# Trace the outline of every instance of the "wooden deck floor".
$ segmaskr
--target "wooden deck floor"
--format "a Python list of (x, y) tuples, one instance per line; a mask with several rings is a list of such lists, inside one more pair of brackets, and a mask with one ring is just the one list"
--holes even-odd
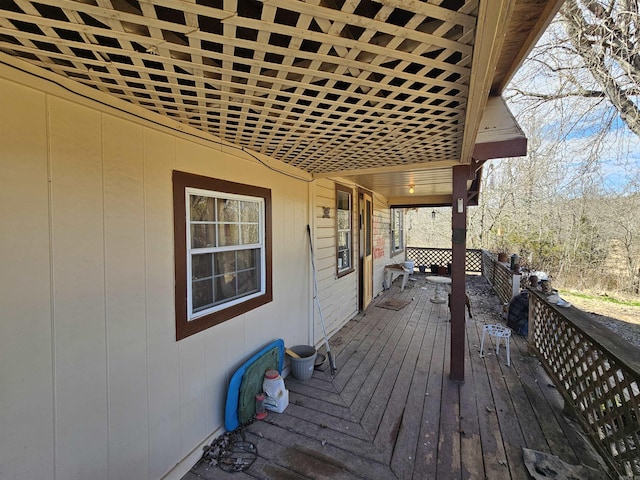
[[(336, 358), (338, 372), (332, 379), (327, 364), (324, 371), (315, 371), (312, 379), (301, 383), (288, 377), (286, 384), (290, 392), (290, 404), (284, 414), (270, 413), (265, 421), (253, 423), (247, 430), (246, 440), (256, 444), (259, 456), (247, 471), (233, 474), (199, 463), (184, 479), (337, 479), (530, 479), (523, 461), (522, 447), (554, 454), (570, 464), (584, 463), (597, 467), (591, 450), (580, 434), (563, 416), (561, 399), (536, 359), (527, 352), (526, 339), (516, 336), (511, 339), (511, 367), (507, 367), (504, 348), (498, 357), (490, 344), (483, 359), (479, 355), (482, 325), (499, 322), (499, 302), (482, 277), (468, 277), (468, 288), (475, 318), (466, 321), (465, 383), (452, 382), (448, 377), (450, 321), (447, 306), (429, 302), (434, 290), (416, 274), (403, 293), (395, 284), (331, 339), (331, 348)], [(397, 311), (380, 308), (376, 304), (390, 298), (410, 300), (408, 305)]]

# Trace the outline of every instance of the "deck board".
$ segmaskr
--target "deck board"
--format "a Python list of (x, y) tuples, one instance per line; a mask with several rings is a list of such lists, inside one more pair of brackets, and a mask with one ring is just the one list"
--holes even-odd
[(436, 478), (436, 467), (437, 463), (441, 398), (444, 371), (445, 351), (445, 345), (449, 340), (449, 324), (442, 322), (437, 314), (441, 306), (434, 306), (431, 320), (435, 325), (433, 340), (427, 348), (431, 347), (431, 356), (427, 350), (428, 363), (427, 387), (424, 393), (424, 402), (420, 426), (420, 433), (415, 460), (413, 479)]
[[(569, 464), (581, 462), (594, 467), (598, 464), (591, 448), (567, 420), (562, 411), (562, 400), (536, 359), (528, 351), (526, 337), (511, 336), (511, 368), (506, 365), (505, 347), (496, 355), (494, 343), (487, 341), (483, 358), (478, 353), (484, 323), (504, 323), (499, 317), (500, 302), (481, 277), (469, 277), (468, 282), (474, 316), (466, 320), (465, 365), (465, 383), (449, 380), (450, 316), (447, 306), (429, 302), (434, 290), (418, 274), (402, 292), (396, 283), (330, 339), (338, 370), (333, 378), (327, 361), (307, 382), (286, 378), (291, 403), (283, 414), (269, 413), (268, 418), (247, 427), (247, 440), (256, 444), (260, 457), (239, 478), (299, 480), (306, 479), (441, 479), (528, 479), (522, 456), (523, 447), (557, 455)], [(228, 478), (230, 474), (199, 464), (183, 480)], [(376, 302), (390, 298), (412, 300), (398, 312), (377, 307)]]
[(460, 414), (461, 468), (462, 478), (484, 478), (484, 462), (482, 452), (482, 447), (479, 424), (477, 414), (477, 405), (474, 393), (475, 389), (475, 380), (473, 375), (467, 374), (464, 383), (460, 385)]

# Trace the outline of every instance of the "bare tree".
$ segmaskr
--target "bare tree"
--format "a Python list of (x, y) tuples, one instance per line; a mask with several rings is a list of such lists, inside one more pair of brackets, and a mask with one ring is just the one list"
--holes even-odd
[(567, 0), (561, 9), (560, 14), (568, 35), (568, 39), (576, 54), (582, 61), (599, 87), (599, 90), (586, 90), (579, 84), (574, 84), (577, 92), (581, 92), (585, 95), (604, 96), (610, 101), (630, 130), (640, 137), (640, 112), (634, 99), (639, 93), (638, 88), (640, 81), (640, 52), (638, 48), (637, 29), (640, 25), (638, 14), (638, 6), (635, 0), (625, 0), (604, 2), (577, 0)]
[[(619, 280), (622, 288), (636, 290), (640, 252), (635, 205), (631, 201), (640, 186), (639, 154), (634, 154), (633, 148), (640, 149), (640, 110), (637, 105), (640, 92), (640, 48), (636, 30), (640, 25), (636, 0), (566, 0), (555, 21), (507, 90), (506, 95), (529, 139), (529, 155), (522, 159), (505, 159), (485, 168), (485, 181), (494, 183), (483, 189), (483, 204), (471, 215), (470, 237), (482, 239), (482, 245), (499, 250), (498, 240), (509, 245), (512, 252), (520, 254), (531, 268), (542, 269), (577, 287), (590, 280), (592, 272), (599, 271), (604, 285)], [(626, 265), (624, 275), (614, 267)], [(500, 238), (495, 236), (497, 226), (503, 234)]]
[[(555, 21), (512, 82), (505, 94), (529, 140), (527, 157), (493, 161), (485, 165), (479, 206), (469, 210), (468, 246), (519, 253), (527, 267), (546, 271), (567, 287), (617, 289), (637, 294), (640, 290), (640, 158), (640, 110), (638, 106), (640, 91), (640, 20), (636, 0), (566, 0)], [(419, 239), (429, 239), (424, 246), (436, 246), (430, 236), (440, 231), (448, 243), (451, 231), (424, 213), (413, 225)]]
[[(631, 142), (637, 142), (640, 137), (640, 110), (637, 105), (640, 92), (640, 41), (639, 37), (640, 19), (637, 2), (633, 0), (566, 0), (555, 21), (525, 64), (521, 74), (514, 79), (508, 93), (511, 101), (519, 111), (534, 110), (539, 117), (556, 119), (548, 136), (554, 136), (558, 144), (572, 140), (565, 146), (566, 154), (572, 155), (571, 144), (578, 151), (581, 161), (580, 169), (575, 169), (575, 179), (584, 178), (603, 158), (610, 162), (614, 157), (622, 167), (628, 164), (628, 149)], [(629, 168), (629, 183), (638, 183), (637, 172)], [(586, 141), (577, 142), (580, 137)]]

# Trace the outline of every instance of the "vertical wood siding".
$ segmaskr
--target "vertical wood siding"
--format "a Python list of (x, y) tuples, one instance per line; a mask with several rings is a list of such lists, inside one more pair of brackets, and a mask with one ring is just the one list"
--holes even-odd
[[(314, 246), (316, 250), (316, 262), (319, 297), (328, 335), (330, 336), (337, 331), (358, 312), (358, 247), (359, 243), (358, 232), (358, 213), (354, 210), (353, 220), (353, 255), (354, 271), (347, 275), (338, 278), (336, 274), (336, 213), (335, 182), (327, 179), (323, 179), (313, 182), (313, 196)], [(390, 211), (384, 197), (373, 194), (373, 246), (377, 245), (381, 246), (382, 256), (373, 259), (373, 293), (374, 297), (383, 291), (383, 276), (384, 266), (392, 262), (390, 255)], [(324, 339), (318, 311), (314, 307), (314, 340), (316, 345), (323, 343)], [(358, 197), (357, 187), (346, 182), (338, 182), (342, 185), (353, 187), (354, 208)], [(323, 218), (323, 207), (330, 207), (330, 218)], [(394, 262), (401, 259), (395, 258)]]
[[(228, 379), (241, 362), (271, 339), (284, 338), (287, 345), (307, 343), (310, 335), (311, 290), (307, 237), (309, 184), (277, 173), (216, 144), (193, 141), (105, 107), (91, 105), (36, 79), (3, 67), (0, 71), (0, 243), (1, 267), (0, 276), (0, 479), (46, 478), (59, 480), (124, 478), (155, 479), (162, 477), (212, 433), (221, 427)], [(273, 189), (273, 302), (182, 341), (175, 342), (173, 290), (172, 173), (173, 168)], [(332, 240), (323, 238), (323, 275), (329, 275), (326, 256)]]
[(52, 357), (52, 289), (50, 264), (49, 205), (46, 123), (44, 114), (45, 95), (17, 85), (10, 84), (0, 79), (0, 427), (0, 478), (52, 478), (54, 473), (53, 461), (54, 419)]
[[(333, 181), (323, 179), (313, 183), (314, 198), (312, 231), (314, 235), (315, 264), (317, 272), (318, 296), (328, 336), (330, 336), (340, 328), (357, 313), (357, 225), (354, 214), (352, 219), (353, 231), (353, 259), (356, 270), (339, 278), (337, 276), (336, 255), (337, 249), (336, 226), (336, 206), (335, 185)], [(324, 341), (323, 331), (317, 306), (314, 310), (314, 341), (317, 346)], [(329, 208), (329, 218), (324, 218), (323, 208)], [(354, 187), (353, 196), (354, 202), (357, 194)]]
[(391, 256), (391, 240), (390, 236), (391, 224), (391, 218), (390, 211), (385, 198), (374, 194), (373, 201), (374, 199), (373, 242), (374, 249), (378, 246), (383, 248), (382, 256), (378, 258), (374, 258), (374, 280), (373, 292), (374, 296), (378, 295), (383, 290), (384, 272), (384, 267), (389, 264), (403, 262), (405, 256), (398, 256), (392, 259)]

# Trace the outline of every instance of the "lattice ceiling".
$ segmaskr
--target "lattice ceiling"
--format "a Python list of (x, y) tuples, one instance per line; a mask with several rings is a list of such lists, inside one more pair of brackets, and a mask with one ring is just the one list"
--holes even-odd
[(470, 79), (478, 0), (449, 0), (425, 2), (417, 0), (263, 0), (37, 0), (1, 0), (0, 5), (0, 50), (125, 100), (312, 173), (420, 164), (432, 161), (459, 161)]

